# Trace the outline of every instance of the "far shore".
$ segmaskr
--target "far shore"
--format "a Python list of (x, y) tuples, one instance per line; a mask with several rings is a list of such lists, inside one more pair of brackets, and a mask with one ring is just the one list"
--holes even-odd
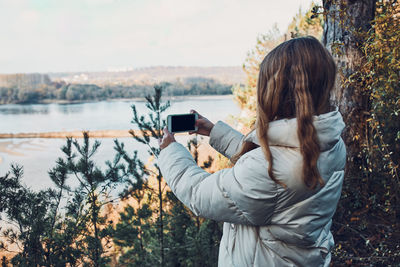
[[(60, 132), (51, 132), (29, 133), (0, 133), (0, 139), (26, 138), (47, 138), (64, 139), (68, 137), (75, 138), (83, 138), (83, 131), (64, 131)], [(96, 130), (92, 131), (86, 131), (91, 138), (118, 138), (131, 137), (133, 132), (136, 136), (141, 136), (142, 134), (140, 130)], [(182, 133), (178, 133), (175, 135), (179, 135)]]
[[(126, 102), (141, 102), (146, 101), (144, 97), (138, 97), (134, 98), (112, 98), (108, 99), (88, 100), (73, 100), (73, 101), (54, 99), (47, 99), (33, 103), (12, 103), (0, 104), (0, 105), (18, 104), (23, 105), (46, 104), (72, 104), (93, 103), (106, 101), (111, 102), (119, 102), (117, 101)], [(218, 99), (226, 99), (231, 98), (234, 96), (231, 94), (227, 95), (193, 95), (171, 96), (163, 96), (164, 100), (174, 101), (187, 100), (195, 99), (196, 100), (205, 100), (209, 99), (213, 100)]]

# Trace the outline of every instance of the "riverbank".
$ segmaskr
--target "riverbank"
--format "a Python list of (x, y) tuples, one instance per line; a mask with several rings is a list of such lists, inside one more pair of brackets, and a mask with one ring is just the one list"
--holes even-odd
[[(68, 137), (77, 138), (83, 138), (83, 131), (61, 131), (59, 132), (52, 132), (30, 133), (0, 133), (0, 139), (4, 139), (39, 138), (60, 139), (64, 139)], [(92, 131), (87, 131), (90, 138), (120, 138), (131, 137), (133, 133), (138, 136), (142, 135), (141, 131), (137, 130), (96, 130)], [(174, 135), (182, 135), (188, 133), (178, 133)], [(1, 153), (1, 147), (0, 150)]]
[[(106, 101), (109, 102), (142, 102), (146, 101), (144, 97), (137, 97), (133, 98), (113, 98), (107, 99), (85, 100), (70, 100), (50, 99), (46, 99), (33, 103), (0, 103), (0, 107), (3, 105), (25, 105), (48, 104), (61, 104), (59, 105), (75, 104), (94, 103)], [(233, 98), (233, 94), (227, 94), (225, 95), (193, 95), (171, 96), (163, 96), (163, 100), (175, 101), (192, 100), (212, 100), (229, 99)]]
[[(0, 142), (0, 154), (2, 153), (7, 155), (18, 156), (24, 156), (24, 154), (18, 151), (26, 142), (22, 142), (18, 144), (12, 144), (14, 143), (10, 141), (6, 141), (4, 142)], [(3, 161), (3, 159), (0, 155), (0, 165)]]
[[(52, 132), (30, 133), (0, 133), (0, 139), (26, 138), (65, 138), (69, 137), (76, 138), (83, 138), (83, 131), (61, 131), (59, 132)], [(89, 137), (94, 138), (114, 138), (127, 137), (131, 136), (128, 130), (100, 130), (96, 131), (89, 131)]]

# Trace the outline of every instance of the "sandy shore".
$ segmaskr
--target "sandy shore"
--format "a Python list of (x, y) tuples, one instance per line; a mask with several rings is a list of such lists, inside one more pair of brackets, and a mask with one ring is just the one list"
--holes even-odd
[[(23, 156), (23, 154), (15, 151), (15, 148), (18, 148), (26, 142), (22, 142), (17, 145), (15, 145), (10, 141), (6, 141), (4, 142), (0, 142), (0, 153), (6, 153), (12, 155), (19, 156)], [(2, 160), (0, 157), (0, 162), (1, 164)], [(9, 147), (12, 146), (12, 148)]]
[[(10, 141), (2, 141), (4, 142), (0, 142), (0, 153), (17, 156), (22, 156), (25, 154), (15, 151), (15, 149), (17, 149), (26, 142), (22, 142), (16, 145), (14, 144)], [(1, 156), (0, 157), (0, 165), (3, 161), (3, 160)]]
[[(59, 138), (64, 139), (68, 137), (77, 138), (83, 138), (83, 131), (63, 131), (61, 132), (52, 132), (30, 133), (0, 133), (0, 139), (26, 138)], [(136, 135), (141, 136), (141, 131), (137, 130), (97, 130), (93, 131), (88, 131), (89, 137), (94, 138), (115, 138), (132, 137), (131, 132), (134, 132)], [(187, 133), (178, 133), (175, 135), (182, 135)], [(6, 141), (2, 144), (7, 143)]]
[[(67, 137), (80, 138), (84, 137), (82, 131), (64, 131), (60, 132), (53, 132), (31, 133), (0, 133), (0, 139), (23, 138), (65, 138)], [(130, 137), (131, 135), (129, 130), (98, 130), (96, 131), (88, 131), (89, 137), (98, 138), (113, 138), (126, 137)], [(138, 134), (141, 132), (137, 131), (135, 132)]]

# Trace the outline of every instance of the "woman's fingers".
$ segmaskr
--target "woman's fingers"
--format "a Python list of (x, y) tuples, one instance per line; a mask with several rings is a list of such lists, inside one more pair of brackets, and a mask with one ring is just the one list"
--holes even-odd
[(169, 132), (167, 128), (165, 127), (163, 130), (163, 136), (161, 140), (159, 138), (159, 144), (161, 149), (163, 149), (169, 145), (170, 143), (175, 142), (175, 139), (173, 134)]
[(167, 127), (164, 127), (163, 129), (163, 133), (166, 134), (170, 133), (169, 132)]
[[(195, 126), (197, 126), (198, 128), (199, 124), (199, 119), (204, 118), (195, 110), (192, 109), (191, 108), (190, 113), (195, 114), (199, 115), (198, 116), (198, 118), (195, 122)], [(189, 131), (189, 135), (195, 134), (196, 133), (197, 135), (198, 131)]]
[(192, 109), (191, 111), (190, 109), (190, 113), (194, 113), (198, 114), (198, 119), (203, 119), (204, 117), (197, 112), (197, 111)]
[(174, 137), (174, 134), (173, 134), (169, 132), (167, 127), (164, 127), (163, 131), (164, 133), (164, 137), (165, 135), (168, 136)]
[(189, 132), (189, 134), (194, 134), (194, 133), (202, 135), (209, 136), (211, 130), (213, 127), (215, 125), (206, 118), (202, 116), (195, 110), (191, 109), (190, 112), (190, 113), (194, 113), (198, 114), (198, 118), (195, 122), (195, 126), (196, 125), (198, 130)]

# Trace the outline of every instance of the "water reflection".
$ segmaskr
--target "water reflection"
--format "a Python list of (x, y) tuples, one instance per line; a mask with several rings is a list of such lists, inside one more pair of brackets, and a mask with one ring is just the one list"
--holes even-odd
[(84, 109), (83, 104), (56, 104), (56, 108), (57, 112), (65, 114), (68, 114), (81, 113), (83, 110)]
[(49, 112), (49, 107), (46, 105), (29, 105), (22, 104), (18, 105), (0, 105), (0, 114), (8, 115), (29, 114), (48, 114)]
[[(146, 115), (148, 112), (143, 101), (103, 101), (102, 102), (69, 104), (61, 104), (9, 105), (0, 105), (0, 133), (55, 132), (63, 131), (102, 130), (123, 130), (130, 129), (134, 126), (130, 123), (132, 119), (132, 104), (135, 104), (139, 115)], [(238, 108), (230, 97), (222, 99), (172, 99), (171, 106), (164, 115), (165, 117), (169, 114), (176, 113), (185, 113), (192, 109), (196, 110), (213, 121), (226, 117), (231, 114), (238, 114)]]

